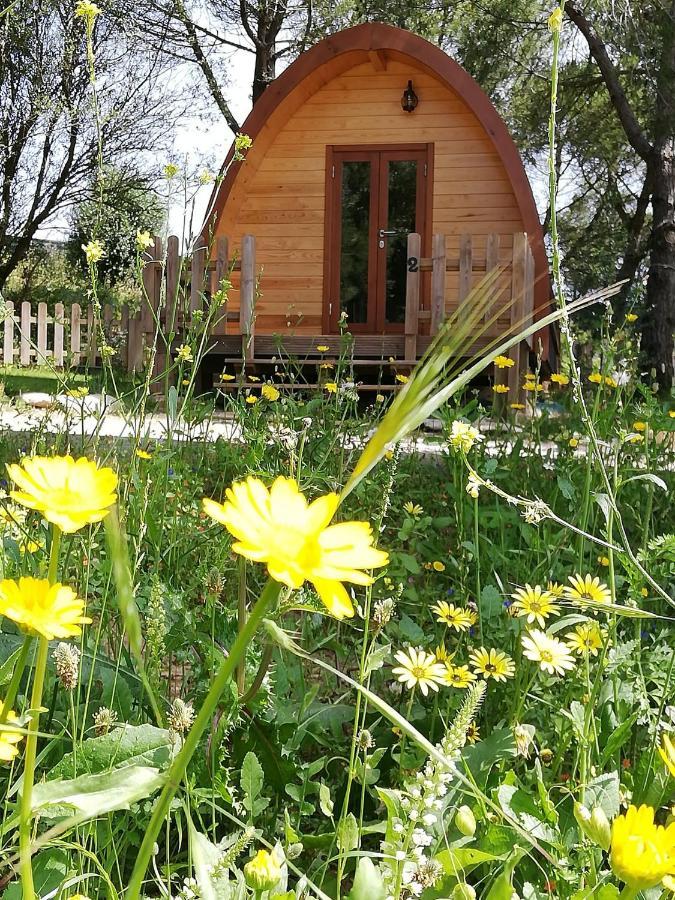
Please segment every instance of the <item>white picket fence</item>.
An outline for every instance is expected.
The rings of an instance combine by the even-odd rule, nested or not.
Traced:
[[[83,314],[80,304],[74,303],[66,316],[63,303],[55,304],[53,316],[49,315],[47,304],[43,302],[37,303],[37,313],[29,301],[21,302],[20,310],[15,310],[15,304],[10,301],[3,303],[4,318],[0,318],[0,331],[2,335],[2,358],[4,365],[22,365],[43,364],[49,360],[55,366],[80,365],[84,359],[96,354],[96,343],[88,338],[93,335],[93,310],[90,306]]]

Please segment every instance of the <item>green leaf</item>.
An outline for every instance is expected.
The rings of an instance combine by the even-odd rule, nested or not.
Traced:
[[[353,813],[349,813],[346,817],[339,822],[336,830],[338,847],[342,852],[349,852],[358,846],[359,834],[359,830],[358,823]]]
[[[379,670],[391,657],[391,644],[387,644],[380,646],[376,644],[371,650],[367,658],[364,675],[368,675],[374,671]]]
[[[214,865],[220,860],[222,853],[206,836],[197,831],[189,814],[187,820],[191,854],[195,875],[200,891],[200,896],[205,900],[216,900],[216,891],[211,872]]]
[[[21,652],[21,646],[11,653],[11,654],[0,667],[0,687],[8,684],[12,677],[15,663],[17,660]]]
[[[498,855],[470,847],[451,847],[442,851],[435,856],[435,860],[441,865],[447,874],[457,877],[468,873],[475,867],[484,863],[507,858],[506,854]]]
[[[72,778],[79,774],[95,774],[127,766],[148,766],[161,770],[166,769],[171,762],[178,746],[168,731],[148,724],[134,726],[125,724],[100,737],[95,737],[85,741],[75,754],[67,753],[50,772],[50,780]]]
[[[333,813],[334,804],[331,798],[330,789],[325,783],[321,782],[319,786],[319,805],[322,813],[329,818],[331,818]]]
[[[51,848],[38,853],[33,859],[33,870],[34,886],[38,897],[43,897],[58,891],[64,881],[72,870],[69,869],[69,856],[64,850]],[[2,896],[4,900],[22,900],[23,895],[22,884],[18,881],[14,881],[5,891]]]
[[[259,796],[262,789],[264,777],[263,770],[254,752],[249,751],[244,758],[242,765],[240,776],[240,783],[242,791],[244,795],[243,802],[244,807],[250,812],[254,811],[255,801]]]
[[[666,492],[668,492],[668,487],[664,480],[658,476],[652,473],[642,473],[631,477],[622,482],[623,485],[633,481],[643,480],[654,484]]]
[[[362,857],[359,861],[357,866],[352,889],[349,894],[347,900],[385,900],[386,892],[382,876],[379,870],[373,863],[369,857]]]
[[[503,810],[515,818],[524,829],[535,838],[551,843],[555,842],[557,838],[557,832],[543,821],[543,814],[536,805],[529,794],[513,785],[502,784],[497,790],[497,798]]]
[[[610,821],[618,815],[620,806],[619,795],[619,778],[616,772],[598,775],[588,783],[586,790],[585,804],[589,810],[596,806],[600,807]]]
[[[514,892],[512,882],[513,873],[516,866],[524,854],[524,850],[518,848],[505,866],[503,871],[494,883],[486,897],[485,900],[511,900]]]
[[[627,719],[622,722],[612,733],[607,740],[601,754],[600,761],[600,766],[603,767],[620,748],[626,741],[630,735],[632,728],[638,717],[638,712],[636,711]]]
[[[112,811],[129,808],[131,804],[150,796],[164,784],[165,777],[158,769],[141,766],[130,766],[102,774],[82,776],[71,780],[54,780],[34,785],[31,809],[33,815],[39,813],[42,818],[72,818],[74,824],[98,817]]]

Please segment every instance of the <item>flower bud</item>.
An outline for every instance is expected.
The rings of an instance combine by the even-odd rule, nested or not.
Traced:
[[[455,824],[461,834],[467,837],[471,837],[475,834],[476,828],[476,819],[470,807],[466,805],[462,805],[457,811],[455,818]]]
[[[592,811],[578,802],[574,803],[574,816],[580,828],[585,835],[604,850],[608,851],[610,846],[611,836],[611,827],[606,815],[600,807],[594,807]]]
[[[268,891],[275,887],[281,878],[282,870],[275,853],[270,854],[266,849],[260,849],[254,858],[245,864],[244,869],[245,880],[248,887],[256,891]]]
[[[466,883],[461,883],[456,885],[451,895],[451,900],[475,900],[477,895],[475,889]]]

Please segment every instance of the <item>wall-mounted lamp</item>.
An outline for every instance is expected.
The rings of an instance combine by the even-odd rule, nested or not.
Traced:
[[[412,80],[409,80],[407,87],[404,91],[401,100],[401,105],[403,110],[411,114],[416,108],[419,102],[419,99],[413,88]]]

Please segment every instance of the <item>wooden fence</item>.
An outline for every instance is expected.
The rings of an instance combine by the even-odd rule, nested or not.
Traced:
[[[255,308],[258,275],[255,240],[251,234],[242,237],[238,259],[230,260],[228,238],[218,237],[209,260],[205,248],[198,249],[189,257],[181,257],[178,237],[169,236],[165,254],[159,237],[144,255],[143,296],[137,309],[122,308],[117,315],[106,305],[100,322],[96,322],[91,306],[84,311],[75,303],[66,316],[62,304],[56,304],[53,316],[48,315],[46,303],[39,303],[36,310],[26,301],[15,311],[13,303],[6,303],[7,317],[0,325],[4,364],[28,365],[50,360],[57,366],[99,363],[100,357],[100,336],[116,349],[117,359],[130,372],[139,372],[148,360],[157,328],[164,335],[174,331],[177,344],[196,312],[203,309],[205,297],[213,296],[232,270],[239,273],[239,310],[223,309],[215,339],[229,332],[227,340],[249,365],[256,361]],[[534,282],[534,260],[526,233],[515,233],[509,255],[500,254],[500,235],[488,235],[484,255],[474,252],[471,235],[460,235],[459,256],[449,257],[444,234],[433,235],[431,257],[422,256],[420,234],[408,235],[404,333],[394,354],[407,363],[413,363],[428,344],[446,315],[448,303],[446,273],[458,273],[457,304],[461,305],[481,276],[501,266],[505,300],[510,291],[510,324],[527,322],[533,314]],[[508,378],[512,399],[518,391],[520,378],[527,361],[527,346],[521,345],[510,352],[517,365],[498,376]],[[167,340],[161,339],[156,349],[155,369],[161,371],[166,360]],[[429,303],[423,303],[422,278],[430,272]],[[316,336],[306,338],[310,347]]]

